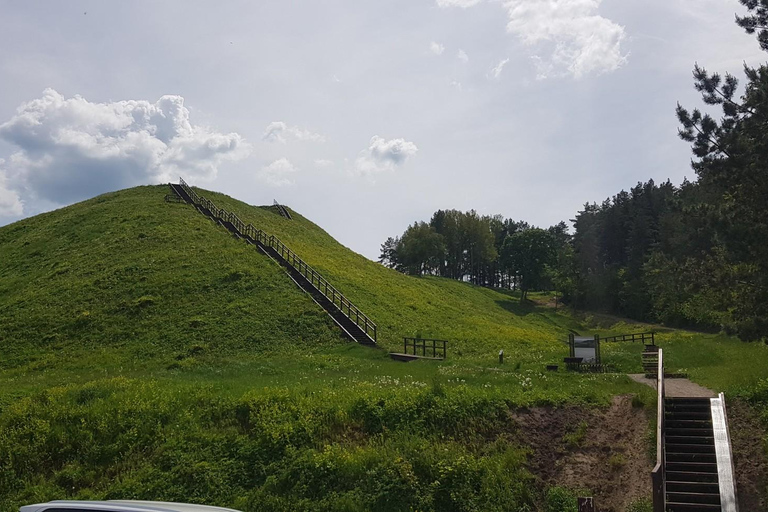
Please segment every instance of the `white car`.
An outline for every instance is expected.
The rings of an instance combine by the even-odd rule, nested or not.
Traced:
[[[191,504],[151,501],[116,500],[108,501],[53,501],[46,503],[25,506],[21,507],[19,512],[240,512],[232,509],[210,506]]]

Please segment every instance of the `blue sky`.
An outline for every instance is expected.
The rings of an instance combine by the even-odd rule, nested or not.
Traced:
[[[740,73],[743,63],[760,64],[765,59],[754,40],[733,23],[734,14],[744,12],[736,0],[489,0],[331,1],[117,2],[85,1],[51,2],[0,1],[0,219],[0,225],[119,188],[184,178],[203,187],[221,191],[253,204],[270,204],[274,198],[312,219],[353,250],[376,259],[380,242],[440,208],[474,209],[546,226],[572,217],[587,202],[599,201],[641,181],[691,178],[689,146],[676,138],[675,104],[699,105],[690,74],[695,61],[712,71]]]

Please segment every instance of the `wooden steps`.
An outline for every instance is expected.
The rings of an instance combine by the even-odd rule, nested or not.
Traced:
[[[218,208],[210,201],[199,196],[181,180],[180,185],[170,184],[171,191],[184,201],[194,206],[196,210],[230,232],[234,236],[254,246],[284,268],[291,279],[321,307],[325,310],[345,335],[350,339],[365,346],[377,346],[377,332],[376,325],[343,295],[274,236],[270,236],[250,225],[246,225],[232,213]],[[290,219],[290,213],[279,204],[286,217]]]
[[[717,464],[709,398],[666,398],[665,403],[665,425],[664,442],[666,483],[665,481],[666,512],[698,512],[721,511]]]

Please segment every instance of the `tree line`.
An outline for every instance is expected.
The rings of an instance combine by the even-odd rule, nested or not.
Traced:
[[[408,227],[401,236],[388,238],[381,246],[380,263],[410,275],[433,275],[471,282],[478,285],[522,290],[523,297],[530,290],[549,286],[556,277],[556,268],[560,254],[569,249],[570,237],[567,225],[563,222],[546,229],[537,228],[524,221],[505,219],[502,215],[480,216],[475,211],[437,210],[429,222],[416,222]]]
[[[696,64],[693,71],[694,85],[706,107],[690,110],[678,104],[679,137],[692,145],[695,180],[676,186],[671,183],[643,182],[598,204],[589,202],[572,220],[573,235],[564,222],[543,230],[525,222],[452,210],[437,210],[429,222],[414,222],[400,237],[390,238],[382,245],[381,263],[415,276],[428,274],[468,281],[479,285],[522,289],[524,297],[529,290],[555,289],[563,293],[564,299],[575,307],[619,314],[632,318],[678,326],[737,333],[744,340],[768,338],[768,65],[751,67],[743,65],[746,85],[738,96],[738,79],[730,74],[711,73]],[[756,35],[761,48],[768,52],[768,0],[740,0],[749,12],[735,21],[748,33]]]

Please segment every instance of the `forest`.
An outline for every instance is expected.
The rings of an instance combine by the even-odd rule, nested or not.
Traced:
[[[689,108],[678,104],[679,137],[691,145],[696,181],[679,184],[644,182],[597,203],[587,203],[571,220],[573,230],[564,222],[544,229],[500,216],[479,216],[475,211],[437,210],[428,222],[416,221],[398,237],[389,237],[382,245],[380,263],[411,275],[433,275],[467,281],[484,286],[519,289],[524,299],[530,290],[554,290],[562,294],[563,301],[576,308],[601,311],[672,326],[735,334],[744,340],[765,340],[768,326],[768,78],[768,66],[751,67],[744,64],[744,88],[735,75],[710,72],[696,64],[693,70],[694,88],[701,93],[702,107]],[[735,20],[748,34],[755,34],[762,51],[768,51],[768,1],[742,0],[750,13]]]

